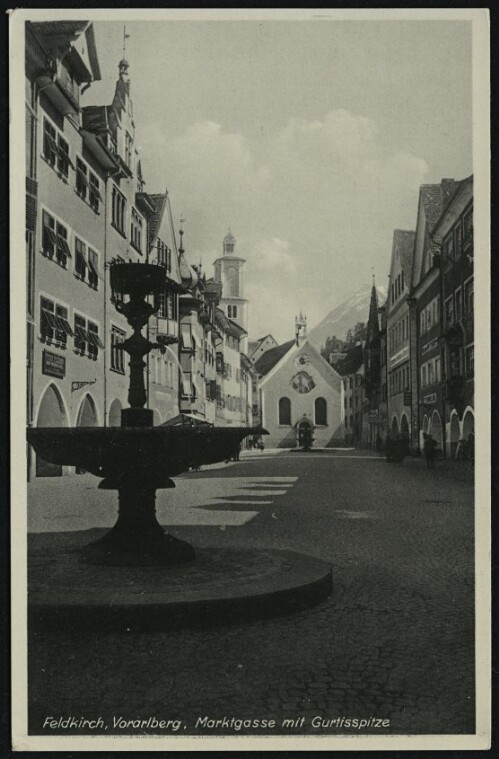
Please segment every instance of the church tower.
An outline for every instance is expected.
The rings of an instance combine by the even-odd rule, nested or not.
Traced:
[[[244,268],[245,260],[236,255],[234,251],[236,240],[229,229],[223,241],[223,255],[214,261],[215,272],[215,280],[222,284],[222,296],[220,302],[220,307],[229,319],[235,322],[247,332],[248,328],[248,302],[244,296]],[[247,336],[241,340],[241,351],[247,353]]]

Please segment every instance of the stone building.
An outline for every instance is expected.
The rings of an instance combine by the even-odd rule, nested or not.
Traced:
[[[415,322],[409,299],[415,231],[394,230],[391,259],[389,290],[387,300],[387,336],[388,412],[389,433],[392,438],[403,437],[413,439],[415,425],[412,414],[412,389],[414,385],[411,362],[411,345],[415,340]]]
[[[258,385],[260,398],[261,422],[270,434],[265,440],[265,445],[271,448],[294,448],[300,445],[305,429],[312,429],[315,440],[314,447],[324,447],[344,443],[344,426],[342,420],[342,389],[341,378],[306,338],[306,320],[298,319],[296,326],[296,338],[266,351],[255,363],[255,369],[258,374]]]
[[[444,436],[443,421],[445,417],[444,402],[441,390],[442,377],[441,348],[442,325],[441,314],[441,293],[440,256],[438,247],[432,238],[433,229],[443,211],[450,201],[458,184],[450,179],[444,179],[441,183],[421,186],[419,196],[411,288],[411,298],[415,305],[415,317],[417,333],[417,344],[411,355],[415,369],[415,383],[412,398],[414,409],[413,419],[417,419],[419,448],[422,452],[425,433],[431,432],[437,443],[440,450],[444,450]]]
[[[458,183],[457,189],[433,229],[433,239],[440,246],[441,314],[443,327],[442,374],[441,396],[444,402],[446,451],[448,455],[454,455],[459,439],[468,440],[469,436],[474,434],[474,267],[473,212],[473,177],[471,176]]]

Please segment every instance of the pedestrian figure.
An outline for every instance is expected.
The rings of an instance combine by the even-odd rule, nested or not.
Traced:
[[[435,463],[436,451],[437,443],[430,433],[424,435],[424,453],[426,460],[427,464],[427,468],[431,469],[435,467]]]

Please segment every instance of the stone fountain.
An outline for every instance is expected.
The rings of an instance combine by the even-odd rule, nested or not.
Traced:
[[[115,303],[116,309],[125,316],[134,333],[123,343],[123,348],[130,356],[129,408],[122,410],[121,427],[55,428],[28,428],[28,440],[38,454],[51,463],[82,468],[102,479],[98,488],[118,490],[119,511],[116,523],[107,534],[82,549],[80,555],[82,561],[90,564],[114,566],[168,566],[192,561],[196,556],[190,544],[166,533],[156,519],[155,498],[157,489],[175,487],[172,477],[188,470],[192,465],[209,464],[227,459],[248,434],[267,434],[261,428],[239,427],[153,427],[153,412],[145,407],[147,398],[144,380],[145,357],[154,348],[165,350],[165,345],[150,342],[141,332],[158,307],[147,301],[149,296],[156,296],[165,289],[166,273],[164,267],[154,264],[116,262],[110,265],[111,288],[121,296]]]

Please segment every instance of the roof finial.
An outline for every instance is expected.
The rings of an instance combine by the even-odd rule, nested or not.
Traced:
[[[180,218],[180,223],[181,225],[179,231],[180,238],[180,242],[179,253],[183,253],[184,252],[183,245],[183,236],[184,232],[183,228],[183,224],[186,220],[183,216],[182,214]]]

